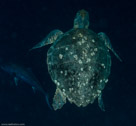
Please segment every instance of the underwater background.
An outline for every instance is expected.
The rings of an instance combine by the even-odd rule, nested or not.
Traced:
[[[37,91],[34,93],[30,85],[22,81],[16,86],[12,75],[9,74],[0,69],[0,125],[15,125],[38,126],[136,126],[136,50],[136,5],[135,1],[116,1],[78,0],[69,1],[35,0],[0,0],[0,61],[9,62],[14,62],[32,70],[35,75],[48,95],[50,103],[52,103],[52,99],[56,88],[48,73],[46,61],[47,51],[51,45],[29,52],[29,49],[42,40],[48,33],[54,29],[59,29],[65,32],[72,28],[75,15],[79,9],[84,9],[89,12],[90,20],[90,28],[97,33],[100,32],[105,32],[109,37],[114,49],[122,59],[121,63],[111,52],[112,60],[111,72],[108,83],[103,91],[103,99],[105,107],[105,112],[101,111],[97,104],[97,100],[93,103],[84,108],[79,108],[68,102],[64,105],[62,109],[56,111],[50,110],[43,95]]]

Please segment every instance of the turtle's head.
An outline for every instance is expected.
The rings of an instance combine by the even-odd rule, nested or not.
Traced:
[[[77,28],[86,28],[86,30],[89,26],[89,16],[88,12],[82,9],[83,10],[78,11],[75,17],[74,22],[74,26],[72,27]]]

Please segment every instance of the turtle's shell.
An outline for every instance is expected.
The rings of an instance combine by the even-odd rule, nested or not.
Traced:
[[[81,106],[86,107],[89,103],[93,103],[96,98],[100,95],[102,90],[103,90],[108,79],[109,73],[110,75],[111,61],[111,56],[110,56],[108,48],[105,46],[105,42],[100,39],[99,38],[97,34],[92,31],[88,29],[72,29],[64,34],[59,38],[57,40],[50,48],[48,51],[47,58],[48,70],[51,77],[51,78],[56,85],[63,93],[66,98],[72,103],[76,104],[78,107]]]

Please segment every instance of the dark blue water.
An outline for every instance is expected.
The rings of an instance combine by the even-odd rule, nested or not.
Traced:
[[[109,2],[90,0],[86,1],[82,0],[64,1],[56,2],[45,0],[0,0],[0,58],[4,59],[5,62],[15,62],[31,69],[38,79],[44,89],[49,95],[49,99],[51,103],[55,90],[55,85],[51,80],[47,70],[46,59],[46,55],[47,51],[50,46],[47,46],[29,53],[28,52],[29,49],[38,42],[42,40],[48,33],[54,29],[59,29],[65,32],[73,27],[73,22],[76,12],[81,9],[84,9],[88,11],[90,15],[90,29],[94,30],[96,33],[101,32],[105,32],[109,37],[114,48],[121,58],[124,61],[120,63],[112,53],[112,66],[108,84],[103,91],[103,98],[106,111],[102,112],[99,108],[96,100],[95,103],[84,108],[79,108],[74,105],[69,103],[65,104],[61,110],[51,111],[46,103],[44,96],[39,92],[34,93],[29,85],[21,81],[16,87],[12,76],[1,70],[0,71],[0,124],[11,124],[9,123],[22,124],[28,126],[100,126],[136,126],[136,68],[136,21],[136,11],[135,2],[119,1],[114,0]]]

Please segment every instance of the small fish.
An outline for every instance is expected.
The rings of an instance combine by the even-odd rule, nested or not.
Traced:
[[[46,93],[40,85],[40,83],[36,78],[32,72],[33,71],[28,70],[28,69],[16,64],[10,63],[8,64],[2,64],[0,65],[1,69],[10,74],[11,75],[15,76],[14,77],[15,84],[18,85],[18,80],[22,80],[32,86],[32,89],[35,90],[33,91],[38,90],[44,94],[46,101],[50,109],[52,109],[52,107],[51,107],[49,102],[47,93]]]

